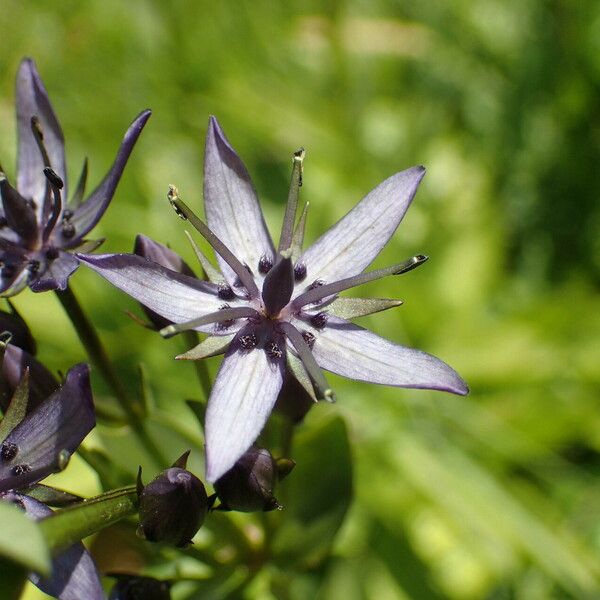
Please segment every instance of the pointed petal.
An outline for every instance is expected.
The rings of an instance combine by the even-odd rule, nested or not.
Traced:
[[[145,110],[135,119],[126,132],[114,162],[110,170],[91,195],[81,205],[76,208],[70,221],[75,229],[75,235],[67,237],[63,236],[61,227],[57,228],[56,235],[63,247],[71,247],[77,245],[82,237],[86,235],[96,224],[106,210],[114,194],[130,155],[138,138],[151,114],[150,110]]]
[[[30,574],[30,581],[47,594],[61,600],[101,600],[105,598],[96,567],[91,556],[86,550],[82,543],[77,543],[52,560],[52,576],[44,578],[34,573]],[[27,515],[36,520],[42,519],[52,514],[53,511],[44,504],[33,498],[25,495],[9,493],[5,499],[17,503],[24,508]]]
[[[259,435],[271,412],[283,382],[284,358],[277,361],[270,360],[264,351],[258,348],[248,351],[236,349],[233,343],[224,359],[219,371],[208,402],[205,427],[206,435],[206,477],[209,482],[214,482],[227,472],[253,443]]]
[[[28,412],[32,411],[58,388],[59,384],[50,371],[31,355],[25,351],[12,344],[8,344],[5,351],[0,373],[0,407],[5,410],[13,393],[24,374],[26,369],[29,369],[29,389]]]
[[[455,371],[441,360],[425,352],[397,345],[363,328],[338,318],[330,316],[323,330],[310,329],[316,338],[312,351],[318,363],[322,368],[343,376],[356,380],[401,387],[441,390],[463,395],[468,394],[468,388],[465,383]]]
[[[194,273],[184,260],[175,252],[166,246],[142,234],[138,234],[135,239],[134,250],[135,254],[146,258],[161,265],[166,268],[192,277],[196,277]]]
[[[79,261],[72,254],[63,251],[59,251],[59,256],[55,259],[49,261],[45,270],[41,271],[34,277],[30,283],[31,290],[35,292],[42,292],[54,290],[66,290],[69,278],[79,266]]]
[[[224,303],[217,295],[218,288],[213,284],[178,273],[140,256],[127,254],[105,255],[77,255],[82,261],[114,285],[148,308],[173,323],[182,323],[219,310]],[[208,325],[197,328],[208,333],[214,332],[215,325]],[[232,306],[236,303],[232,301]]]
[[[18,425],[11,432],[2,445],[10,445],[15,451],[9,460],[3,460],[0,464],[0,491],[28,486],[63,468],[71,455],[95,425],[95,416],[89,377],[89,368],[85,363],[74,366],[68,373],[64,385],[43,402]]]
[[[11,186],[3,173],[0,173],[0,193],[2,201],[3,212],[9,227],[25,242],[24,246],[29,246],[37,241],[38,235],[38,226],[36,213],[32,206],[16,189]]]
[[[265,223],[252,182],[245,166],[226,138],[216,119],[211,116],[206,139],[204,170],[204,189],[205,211],[208,225],[242,263],[246,264],[255,274],[261,256],[265,255],[272,259],[274,255],[274,247]],[[229,265],[219,256],[217,256],[220,268],[230,284],[234,283],[236,277]]]
[[[343,218],[325,233],[311,246],[306,250],[299,260],[307,266],[307,282],[318,280],[330,282],[359,274],[372,262],[391,237],[402,219],[416,192],[417,187],[425,172],[424,167],[413,167],[389,177],[373,190]]]
[[[27,58],[22,61],[17,75],[16,94],[18,138],[17,187],[22,195],[35,201],[38,207],[42,206],[46,191],[46,178],[43,173],[44,163],[38,146],[31,129],[31,118],[37,115],[43,132],[45,146],[53,169],[63,181],[66,195],[67,181],[64,147],[64,137],[42,81],[33,60]]]

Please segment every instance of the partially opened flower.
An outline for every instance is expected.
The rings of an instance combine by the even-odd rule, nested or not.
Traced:
[[[152,310],[173,323],[161,331],[166,337],[191,328],[209,334],[206,340],[179,358],[198,359],[225,352],[209,401],[205,422],[207,479],[213,483],[229,470],[258,437],[275,403],[288,369],[315,399],[334,399],[321,368],[357,380],[402,387],[437,389],[465,395],[469,389],[456,372],[440,360],[424,352],[394,344],[350,322],[353,318],[400,305],[396,300],[337,298],[340,292],[385,276],[408,272],[427,259],[419,255],[388,268],[363,272],[381,251],[401,221],[425,172],[418,166],[393,175],[373,190],[352,210],[305,251],[301,251],[306,213],[305,209],[296,224],[298,188],[301,182],[303,151],[296,153],[288,203],[277,249],[270,238],[249,174],[215,119],[211,117],[206,143],[204,174],[205,224],[181,200],[173,187],[168,196],[179,215],[191,223],[215,249],[220,270],[216,270],[196,248],[210,281],[195,279],[138,256],[122,254],[79,257],[102,276]]]
[[[52,514],[52,510],[34,497],[37,483],[50,474],[65,469],[71,455],[95,425],[95,417],[89,378],[89,367],[83,363],[70,369],[62,386],[43,401],[32,411],[26,414],[27,388],[30,371],[26,370],[0,425],[0,501],[7,501],[18,505],[31,517],[37,520]],[[77,543],[56,557],[52,564],[52,575],[46,579],[34,574],[30,576],[31,581],[49,595],[65,600],[78,600],[82,598],[93,600],[105,598],[92,558],[81,543]]]
[[[35,65],[31,59],[23,59],[17,75],[16,94],[18,137],[18,152],[16,185],[10,184],[6,174],[0,170],[0,295],[9,296],[16,294],[28,285],[35,292],[66,288],[68,279],[78,266],[78,261],[70,252],[84,244],[84,238],[96,224],[109,205],[128,159],[137,139],[150,115],[150,111],[144,111],[134,120],[125,135],[112,167],[91,195],[82,202],[88,173],[86,161],[78,184],[68,204],[67,172],[65,159],[63,134]]]

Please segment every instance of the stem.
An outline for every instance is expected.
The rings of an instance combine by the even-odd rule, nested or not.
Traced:
[[[194,360],[194,365],[201,389],[203,393],[205,403],[207,402],[211,391],[211,381],[205,360]],[[196,331],[192,330],[187,330],[184,334],[187,346],[194,347],[200,343],[200,339]]]
[[[136,513],[138,508],[138,498],[135,484],[111,491],[60,510],[41,520],[39,524],[52,554],[56,555],[86,537],[101,530],[125,517]]]
[[[154,461],[161,467],[168,464],[160,451],[145,429],[143,421],[143,406],[138,402],[134,402],[129,398],[126,390],[120,381],[93,325],[83,310],[79,302],[69,286],[64,290],[56,290],[56,294],[72,324],[93,365],[97,368],[113,392],[121,408],[125,414],[131,428]]]

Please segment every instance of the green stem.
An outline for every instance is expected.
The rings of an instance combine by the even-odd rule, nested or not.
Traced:
[[[138,504],[138,498],[135,484],[111,491],[60,510],[41,520],[39,524],[52,554],[55,555],[88,536],[124,518],[137,512]]]
[[[204,401],[207,402],[211,391],[211,382],[210,377],[205,360],[194,360],[194,365],[201,388],[204,395]],[[190,330],[184,332],[185,343],[190,347],[193,347],[199,344],[200,339],[196,331]]]
[[[168,464],[160,451],[145,429],[143,419],[144,413],[142,405],[138,402],[134,402],[129,398],[126,390],[119,379],[96,331],[70,287],[63,291],[56,289],[56,294],[72,324],[93,365],[96,367],[112,390],[132,429],[153,460],[161,467]]]

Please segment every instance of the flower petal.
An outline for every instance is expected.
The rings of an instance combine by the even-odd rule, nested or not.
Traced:
[[[12,449],[11,458],[3,460],[0,464],[0,491],[25,487],[64,467],[70,456],[95,425],[95,416],[89,377],[89,367],[85,364],[79,364],[69,370],[64,385],[44,401],[19,424],[12,431],[2,443]]]
[[[53,290],[66,290],[69,278],[79,266],[79,261],[70,253],[59,251],[59,257],[49,261],[45,270],[39,272],[30,282],[29,286],[32,291],[36,292],[43,292]]]
[[[44,592],[61,600],[101,600],[105,598],[96,567],[91,556],[81,542],[75,544],[52,560],[52,575],[45,579],[34,573],[30,574],[30,581]],[[28,496],[19,494],[9,493],[5,498],[9,501],[15,502],[24,507],[26,513],[35,520],[41,519],[52,514],[52,510],[42,503]]]
[[[219,371],[208,402],[205,427],[206,435],[206,477],[209,482],[214,482],[227,472],[255,441],[269,417],[283,382],[285,358],[275,361],[267,357],[266,352],[258,348],[248,351],[240,350],[234,342],[225,357]]]
[[[468,394],[468,388],[465,383],[455,371],[440,359],[421,351],[397,345],[361,327],[330,315],[325,327],[320,330],[310,328],[316,339],[312,351],[318,363],[322,368],[343,376],[356,380],[401,387],[441,390],[463,395]]]
[[[345,216],[326,232],[303,253],[298,262],[306,264],[308,282],[319,280],[330,282],[359,274],[374,260],[396,230],[416,192],[418,185],[425,173],[424,167],[413,167],[389,177],[366,196]]]
[[[242,263],[245,263],[256,275],[259,259],[264,255],[272,259],[274,255],[274,247],[265,223],[251,179],[245,166],[226,138],[216,119],[211,116],[206,139],[204,170],[204,189],[205,211],[208,225]],[[221,257],[217,256],[221,270],[231,285],[237,279],[231,268]]]
[[[43,204],[47,181],[43,172],[44,162],[31,128],[31,118],[37,115],[43,132],[44,142],[52,168],[63,181],[65,198],[67,191],[67,175],[66,171],[63,133],[50,102],[48,95],[33,60],[27,58],[22,61],[17,75],[16,92],[16,99],[18,134],[17,188],[22,195],[29,199],[33,199],[40,208]]]
[[[23,377],[25,370],[29,368],[29,389],[28,412],[33,410],[59,387],[59,383],[48,369],[30,354],[13,344],[8,344],[5,350],[0,372],[0,406],[2,410],[6,410],[12,394]]]
[[[79,206],[75,210],[69,224],[75,227],[75,235],[65,237],[62,233],[62,228],[58,227],[56,231],[57,239],[62,247],[72,247],[78,245],[82,237],[86,235],[96,224],[106,210],[114,194],[127,162],[137,140],[151,114],[151,110],[145,110],[135,119],[126,132],[114,162],[110,170],[91,195]]]
[[[178,273],[140,256],[128,254],[108,254],[106,255],[77,255],[81,260],[114,285],[148,308],[173,323],[182,323],[218,310],[224,303],[218,296],[218,287],[210,283]],[[197,329],[214,334],[215,327],[213,323]],[[235,305],[235,301],[230,301],[231,306]]]

